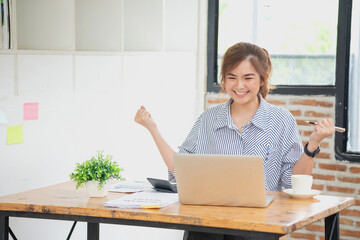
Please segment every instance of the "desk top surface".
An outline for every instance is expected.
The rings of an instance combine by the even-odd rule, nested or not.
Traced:
[[[276,233],[283,234],[288,234],[307,225],[322,219],[355,204],[354,198],[319,195],[311,199],[307,199],[303,200],[290,198],[284,193],[274,192],[275,197],[272,203],[266,208],[253,208],[209,206],[182,205],[178,203],[173,204],[161,209],[134,209],[112,208],[103,206],[103,202],[123,196],[125,194],[109,192],[108,196],[103,198],[89,198],[84,188],[75,190],[75,183],[71,182],[68,182],[55,185],[0,197],[0,211],[8,211],[70,215],[137,220],[212,227]]]

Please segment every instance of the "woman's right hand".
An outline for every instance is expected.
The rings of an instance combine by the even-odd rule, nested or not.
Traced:
[[[141,106],[139,110],[137,112],[135,116],[134,121],[148,129],[150,131],[155,128],[156,128],[156,124],[154,120],[151,118],[151,114],[148,112],[144,106]]]
[[[167,167],[172,174],[174,170],[174,155],[175,153],[160,134],[160,133],[157,128],[155,121],[151,118],[151,114],[146,110],[144,106],[141,106],[138,110],[134,119],[137,123],[143,126],[148,129],[153,138],[160,153]]]

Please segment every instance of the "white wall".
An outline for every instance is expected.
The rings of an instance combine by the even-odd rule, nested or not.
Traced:
[[[10,122],[0,125],[0,196],[51,185],[69,180],[68,174],[75,168],[75,163],[86,160],[98,150],[105,150],[125,169],[124,176],[129,179],[143,179],[147,177],[167,178],[167,170],[148,132],[132,120],[140,105],[145,105],[151,112],[163,135],[175,150],[182,143],[202,108],[203,87],[204,66],[197,68],[202,62],[206,48],[204,42],[198,49],[198,40],[204,41],[203,36],[198,36],[198,31],[191,30],[191,36],[181,29],[184,34],[172,39],[158,52],[93,53],[59,53],[49,52],[45,54],[41,52],[0,52],[0,108]],[[73,222],[14,218],[10,218],[10,225],[18,239],[30,240],[65,239]],[[111,239],[182,239],[182,231],[124,226],[107,225],[103,224],[100,231],[102,240]],[[198,9],[198,2],[188,0],[185,7],[176,7],[177,2],[168,0],[165,5],[174,13],[167,17],[171,20],[162,28],[175,30],[171,26],[178,27],[179,22],[183,21],[187,24],[198,26],[198,19],[206,20],[206,16],[199,16],[207,9]],[[6,145],[6,126],[23,125],[24,143],[11,145]],[[23,104],[27,102],[39,102],[39,120],[23,121]],[[78,223],[71,239],[86,239],[86,224]],[[163,38],[170,38],[173,36],[164,34]]]

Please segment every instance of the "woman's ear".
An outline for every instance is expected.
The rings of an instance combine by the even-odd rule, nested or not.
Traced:
[[[267,81],[268,81],[269,75],[270,74],[266,73],[265,78],[266,79],[261,80],[260,85],[260,86],[264,86],[266,80]]]

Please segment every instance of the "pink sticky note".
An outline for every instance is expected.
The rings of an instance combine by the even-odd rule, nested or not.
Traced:
[[[23,116],[23,120],[38,120],[38,105],[40,105],[36,102],[32,102],[34,103],[24,103],[24,109]]]

